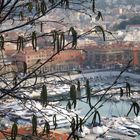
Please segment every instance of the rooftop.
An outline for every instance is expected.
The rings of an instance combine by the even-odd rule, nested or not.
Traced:
[[[49,134],[50,138],[49,140],[54,140],[54,138],[57,140],[61,139],[62,140],[67,140],[68,136],[69,136],[68,134],[64,133],[61,131],[55,130],[51,130]],[[17,136],[19,140],[20,140],[22,136],[31,136],[32,134],[32,128],[30,127],[20,127],[22,128],[18,128],[18,134]],[[48,138],[47,134],[43,134],[42,131],[43,131],[42,129],[38,129],[38,136],[32,136],[34,137],[32,138],[37,140],[39,138],[41,140],[41,139],[44,140],[48,140]],[[4,135],[4,134],[8,137],[12,136],[11,135],[11,129],[7,129],[9,130],[1,131],[0,134],[0,140],[2,140],[6,139]]]

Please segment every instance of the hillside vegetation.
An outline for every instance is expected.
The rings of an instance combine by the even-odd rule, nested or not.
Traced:
[[[122,30],[126,29],[126,26],[129,25],[136,25],[140,24],[140,19],[139,21],[140,17],[140,16],[135,16],[129,19],[130,20],[125,20],[121,22],[119,23],[121,24],[118,24],[114,25],[113,29],[116,30]]]

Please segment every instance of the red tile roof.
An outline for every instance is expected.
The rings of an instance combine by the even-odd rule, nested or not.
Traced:
[[[59,139],[63,140],[67,140],[67,139],[69,135],[66,133],[61,132],[56,130],[51,130],[49,134],[50,138],[50,140],[54,140],[54,138],[57,140],[61,140]],[[30,127],[20,127],[22,128],[18,128],[18,134],[19,136],[28,135],[32,135],[32,128]],[[5,130],[2,132],[1,130],[0,135],[0,140],[5,139],[4,133],[5,134],[9,137],[11,136],[11,129],[7,129],[9,130]],[[38,130],[39,134],[38,132],[38,136],[34,136],[33,139],[38,137],[43,140],[48,140],[48,139],[46,134],[42,134],[42,131],[40,130]]]

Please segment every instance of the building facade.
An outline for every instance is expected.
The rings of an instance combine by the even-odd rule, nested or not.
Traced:
[[[86,54],[85,62],[85,66],[89,66],[91,68],[114,68],[121,67],[127,65],[130,60],[132,59],[132,61],[131,66],[135,67],[136,66],[140,67],[140,44],[134,45],[136,44],[130,43],[114,43],[116,44],[106,45],[91,45],[85,46]]]
[[[13,62],[17,64],[19,68],[23,68],[22,67],[24,61],[27,65],[28,70],[26,70],[30,73],[31,72],[40,65],[43,64],[43,65],[39,70],[40,73],[47,72],[54,72],[63,71],[76,70],[82,68],[84,61],[84,55],[82,51],[80,50],[66,50],[62,51],[58,54],[51,58],[55,53],[53,49],[54,48],[43,48],[36,51],[33,50],[32,47],[28,47],[24,49],[24,51],[17,52],[12,55],[12,62]]]

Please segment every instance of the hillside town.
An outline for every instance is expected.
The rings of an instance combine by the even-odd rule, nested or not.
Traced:
[[[127,64],[130,59],[133,59],[132,65],[132,69],[139,71],[140,61],[140,39],[139,41],[140,35],[140,24],[133,23],[126,25],[125,29],[119,29],[115,31],[111,31],[114,25],[119,25],[122,21],[126,21],[130,19],[135,16],[139,16],[140,6],[136,4],[133,6],[125,1],[121,2],[113,1],[103,1],[106,5],[105,10],[99,3],[104,19],[105,20],[99,22],[104,28],[104,29],[112,32],[112,34],[106,33],[106,41],[103,41],[102,37],[100,37],[96,34],[91,34],[85,37],[78,40],[77,50],[67,50],[63,51],[52,60],[41,68],[40,71],[41,73],[46,72],[64,71],[69,70],[73,70],[96,69],[105,68],[109,69],[122,67]],[[4,45],[5,50],[1,55],[4,59],[5,64],[7,65],[6,69],[9,71],[14,68],[18,67],[22,68],[20,63],[24,62],[27,64],[27,68],[33,65],[38,61],[43,62],[53,54],[53,46],[44,38],[38,38],[38,45],[36,53],[32,48],[32,43],[26,43],[23,51],[18,52],[16,49],[17,44],[8,42]],[[70,13],[69,16],[73,16],[70,14],[74,14],[75,21],[71,20],[69,22],[78,24],[76,29],[79,34],[88,31],[94,22],[96,22],[95,20],[93,21],[89,18],[81,13],[82,14],[76,13]],[[3,34],[7,40],[14,39],[18,37],[18,35],[24,34],[24,31],[19,30]],[[51,19],[55,19],[58,15],[47,15],[51,21]],[[44,32],[48,30],[52,29],[51,25],[46,27],[44,24]],[[31,69],[27,69],[29,73],[33,70],[33,66]],[[62,13],[62,11],[58,11],[58,14]],[[3,66],[3,60],[0,65]],[[90,27],[86,22],[91,24]],[[91,20],[90,23],[86,21]],[[57,26],[57,28],[63,28],[61,27]],[[122,16],[126,18],[122,19]],[[115,19],[114,17],[115,14]]]
[[[38,140],[38,135],[40,139],[45,140],[52,139],[61,140],[76,139],[70,137],[73,118],[77,125],[82,119],[86,119],[85,124],[83,123],[80,129],[74,130],[74,134],[79,138],[85,140],[90,140],[94,139],[101,140],[140,140],[140,118],[139,114],[140,104],[140,74],[140,0],[125,0],[121,1],[115,0],[98,0],[96,7],[101,13],[100,17],[90,12],[92,6],[87,2],[84,8],[87,8],[86,12],[59,8],[40,18],[37,24],[32,23],[15,30],[2,33],[5,40],[3,48],[0,52],[0,93],[1,97],[0,104],[0,139],[5,139],[5,133],[8,139],[11,138],[12,124],[18,124],[18,136],[23,136],[21,140],[28,139]],[[60,33],[65,33],[65,43],[66,47],[61,51],[56,53],[54,47],[54,43],[50,34],[54,31],[63,31]],[[16,19],[10,19],[0,26],[0,32],[9,28],[20,25],[15,14]],[[70,32],[66,31],[73,26],[78,35],[76,47],[71,46],[71,37],[69,37]],[[73,109],[71,105],[75,106],[75,102],[71,103],[71,86],[75,85],[76,92],[77,106]],[[32,40],[28,38],[34,31],[38,36],[36,44],[36,49],[34,49]],[[42,105],[43,100],[40,96],[45,89],[47,96],[47,105]],[[22,44],[23,48],[19,50],[17,41],[21,37],[28,39]],[[25,24],[29,19],[30,15],[23,17],[28,13],[25,8],[24,14],[20,17]],[[33,133],[33,117],[37,117],[36,124],[37,128]],[[101,26],[102,32],[93,32],[94,26]],[[91,104],[95,104],[95,110],[85,117],[89,110],[92,110]],[[86,98],[88,90],[86,86],[89,86],[91,99]],[[44,130],[49,126],[49,136],[44,134]],[[2,92],[6,90],[9,92],[7,97]],[[77,81],[81,84],[79,95],[78,86]],[[21,0],[20,2],[21,6],[25,1]],[[39,134],[34,135],[35,131]],[[46,128],[46,122],[49,123]],[[43,22],[48,19],[47,23]],[[91,118],[93,115],[93,121]]]

